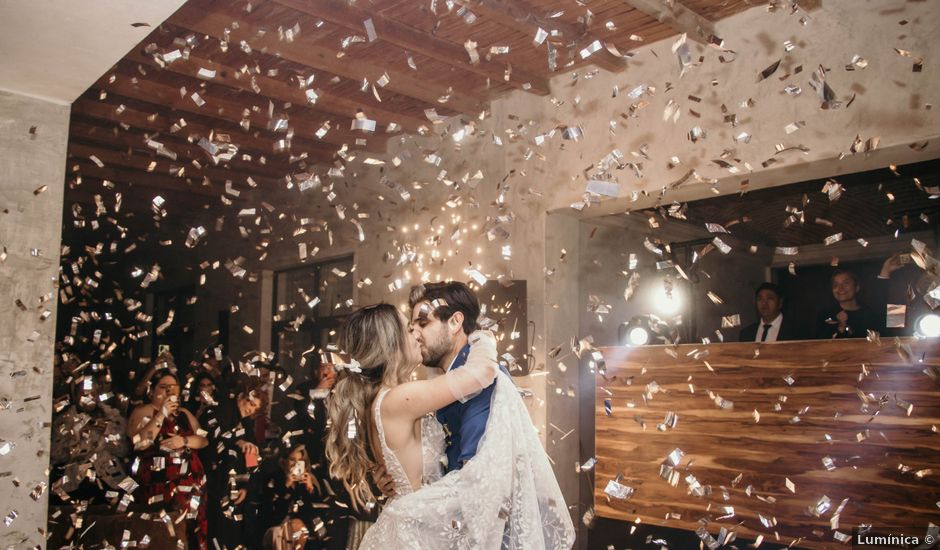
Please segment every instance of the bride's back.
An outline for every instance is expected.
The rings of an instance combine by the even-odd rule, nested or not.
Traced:
[[[375,429],[371,431],[370,443],[375,457],[381,457],[389,474],[394,481],[396,494],[403,495],[418,489],[423,485],[435,481],[441,477],[441,461],[444,450],[444,431],[431,412],[416,420],[412,419],[410,410],[397,410],[395,405],[400,403],[395,399],[386,402],[385,397],[391,392],[395,392],[395,388],[385,388],[380,391],[373,404],[372,409]]]

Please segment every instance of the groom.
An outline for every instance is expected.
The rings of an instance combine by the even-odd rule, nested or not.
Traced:
[[[467,285],[459,282],[444,282],[419,285],[411,289],[409,304],[412,310],[411,328],[420,346],[423,363],[430,369],[429,377],[437,376],[465,365],[470,349],[468,337],[476,328],[476,322],[480,312],[480,306],[476,296]],[[459,469],[476,454],[478,445],[485,431],[490,411],[491,397],[495,387],[495,382],[477,394],[454,402],[437,411],[437,417],[447,435],[447,473]]]

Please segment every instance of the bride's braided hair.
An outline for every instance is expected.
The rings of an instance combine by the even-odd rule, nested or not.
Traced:
[[[369,473],[376,464],[370,446],[370,433],[373,428],[372,404],[383,382],[391,386],[405,380],[410,373],[406,360],[407,328],[401,315],[393,305],[383,303],[359,309],[351,314],[339,331],[339,346],[358,362],[359,372],[342,369],[328,402],[327,410],[330,423],[325,450],[331,476],[342,481],[350,495],[352,505],[360,511],[375,500],[369,484]]]

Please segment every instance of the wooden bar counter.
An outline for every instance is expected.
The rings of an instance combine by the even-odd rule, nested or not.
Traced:
[[[597,516],[695,530],[708,520],[707,531],[716,538],[722,526],[747,540],[763,536],[763,542],[813,548],[848,547],[853,541],[839,542],[861,524],[874,524],[877,532],[903,532],[923,539],[930,523],[940,525],[940,365],[940,339],[804,341],[757,345],[751,343],[599,348],[605,364],[597,364],[595,408],[596,459],[594,496]],[[620,475],[620,483],[635,490],[628,499],[610,498],[604,488]],[[682,453],[675,466],[666,458],[678,449]]]

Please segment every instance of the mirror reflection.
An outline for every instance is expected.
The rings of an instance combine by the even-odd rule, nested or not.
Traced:
[[[684,203],[665,203],[656,207],[582,221],[580,241],[582,333],[593,337],[595,345],[636,345],[672,343],[768,342],[816,339],[938,335],[940,318],[931,312],[940,302],[940,280],[934,253],[938,237],[940,162],[933,161],[811,181]]]

